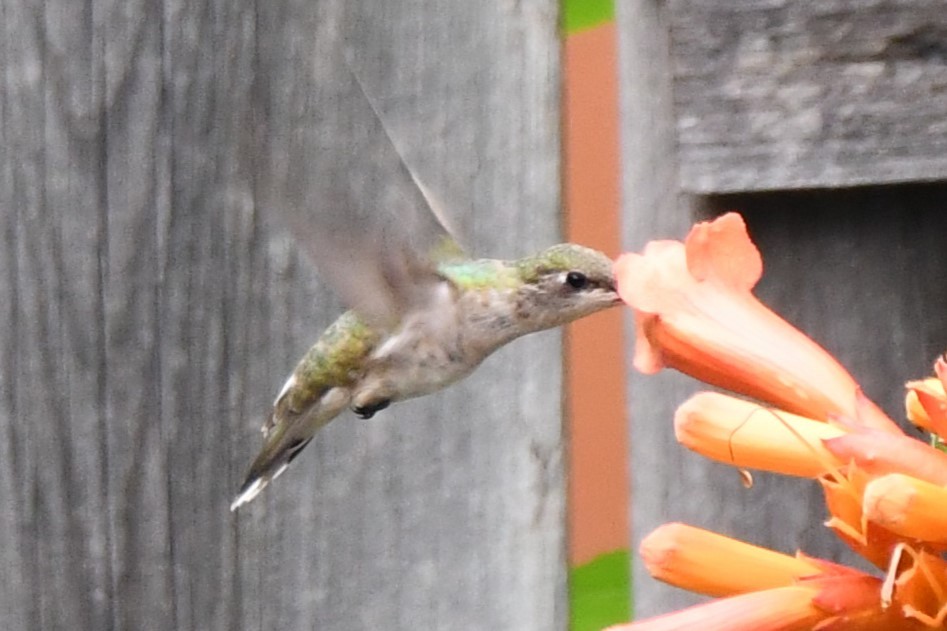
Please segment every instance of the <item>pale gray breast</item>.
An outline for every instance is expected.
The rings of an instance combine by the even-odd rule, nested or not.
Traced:
[[[495,350],[501,346],[525,333],[523,317],[518,308],[518,293],[516,289],[506,288],[490,288],[465,292],[458,302],[458,310],[461,323],[462,336],[460,343],[466,354],[478,363]]]
[[[487,289],[459,292],[446,280],[428,309],[408,314],[397,331],[374,352],[363,382],[364,387],[391,391],[396,399],[404,399],[430,393],[446,386],[469,374],[487,356],[499,346],[520,335],[519,319],[515,312],[515,291]]]
[[[455,288],[450,282],[445,281],[435,289],[426,308],[407,313],[399,327],[373,352],[359,390],[379,391],[379,395],[397,400],[423,395],[444,387],[469,372],[468,359],[460,343],[462,322]]]

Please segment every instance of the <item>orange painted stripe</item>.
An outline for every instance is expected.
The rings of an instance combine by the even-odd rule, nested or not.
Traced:
[[[570,440],[568,501],[569,557],[570,567],[586,563],[602,553],[629,549],[629,517],[628,438],[626,417],[622,309],[616,308],[571,325],[566,333],[567,375],[567,415]],[[620,181],[616,27],[614,22],[569,35],[565,40],[564,133],[565,171],[565,232],[568,240],[597,248],[614,257],[620,252]]]

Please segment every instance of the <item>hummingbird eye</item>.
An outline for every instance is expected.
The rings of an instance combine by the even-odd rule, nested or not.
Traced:
[[[586,287],[588,283],[588,279],[583,273],[575,271],[569,271],[565,278],[566,283],[571,287],[578,290]]]

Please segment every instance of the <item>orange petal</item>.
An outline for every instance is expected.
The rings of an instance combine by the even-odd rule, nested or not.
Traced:
[[[715,281],[736,291],[749,292],[761,278],[763,269],[761,256],[757,248],[747,236],[745,225],[741,216],[736,213],[727,213],[714,221],[698,223],[693,229],[686,240],[687,266],[690,273],[697,281]]]
[[[930,631],[923,625],[919,624],[914,620],[908,619],[903,616],[888,611],[881,614],[870,612],[864,615],[854,616],[837,616],[826,620],[813,627],[813,631]]]
[[[825,447],[841,461],[852,461],[861,469],[873,476],[879,476],[891,473],[903,473],[942,486],[947,485],[947,455],[918,440],[903,434],[894,434],[863,428],[854,428],[851,432],[824,441]]]
[[[851,466],[843,479],[836,476],[825,476],[820,479],[825,495],[826,503],[831,516],[825,525],[831,529],[850,547],[880,569],[886,569],[895,546],[901,542],[901,538],[880,525],[865,519],[863,511],[862,499],[865,486],[872,478],[866,472]]]
[[[891,474],[874,479],[866,485],[863,498],[864,512],[866,518],[903,537],[938,544],[947,544],[947,488],[940,486],[902,474]]]
[[[908,419],[916,426],[930,430],[930,420],[925,408],[918,399],[917,391],[922,391],[926,394],[937,400],[942,393],[942,386],[939,380],[935,376],[927,379],[910,381],[905,384],[907,392],[905,399],[905,412]]]
[[[942,390],[947,391],[947,356],[941,355],[935,362],[934,368],[935,374],[941,382]]]
[[[898,609],[886,609],[882,604],[880,595],[882,582],[877,578],[853,571],[849,575],[818,577],[801,583],[808,587],[819,587],[812,601],[815,606],[831,615],[814,627],[814,631],[882,631],[915,630],[918,626],[915,621],[906,619]]]
[[[857,383],[831,355],[759,302],[750,291],[760,274],[759,255],[748,236],[741,216],[729,213],[712,222],[695,225],[685,243],[666,241],[649,242],[642,255],[626,253],[616,261],[615,270],[620,295],[635,311],[637,334],[634,366],[649,374],[667,365],[709,383],[757,398],[789,411],[823,421],[833,414],[858,419]],[[887,431],[898,431],[897,426],[874,406],[863,422]]]
[[[912,381],[905,384],[909,391],[905,401],[906,415],[911,422],[922,428],[935,433],[942,437],[947,435],[947,399],[942,382],[937,378],[930,378],[920,381]]]
[[[751,592],[691,607],[681,611],[610,628],[605,631],[681,631],[695,629],[704,631],[916,631],[922,628],[917,620],[908,618],[896,608],[883,609],[880,596],[881,580],[850,569],[838,574],[801,579],[797,585]],[[734,564],[723,567],[740,567]]]
[[[906,568],[897,576],[893,593],[894,602],[892,606],[899,608],[903,615],[917,621],[928,628],[943,628],[947,619],[947,562],[940,558],[923,550],[915,551],[908,547],[908,563]]]
[[[687,590],[713,596],[728,596],[761,589],[792,585],[797,579],[821,573],[823,567],[819,562],[802,556],[795,557],[759,547],[702,529],[678,523],[670,523],[659,527],[643,540],[639,550],[643,563],[652,576],[662,581]],[[720,571],[726,567],[739,568],[739,571]]]
[[[839,427],[779,410],[768,409],[757,404],[715,392],[703,392],[695,395],[679,407],[675,415],[675,434],[680,443],[706,457],[738,467],[759,469],[790,475],[814,478],[845,464],[830,453],[823,444],[824,440],[844,435],[845,431]]]
[[[856,611],[880,606],[880,597],[881,579],[852,570],[847,573],[828,576],[819,576],[803,583],[807,586],[818,585],[818,592],[813,598],[813,604],[826,611],[837,614],[847,611]]]
[[[821,620],[827,619],[829,615],[812,604],[813,590],[805,587],[790,586],[748,593],[695,606],[676,612],[643,620],[629,624],[610,627],[605,631],[691,631],[696,628],[705,631],[808,631]]]
[[[893,421],[887,415],[878,405],[869,399],[858,386],[855,395],[855,416],[847,420],[855,425],[873,428],[897,434],[903,434],[901,428]]]

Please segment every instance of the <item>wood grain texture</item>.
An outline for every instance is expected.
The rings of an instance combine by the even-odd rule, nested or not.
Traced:
[[[275,215],[259,203],[256,178],[255,104],[268,104],[267,117],[295,114],[299,126],[315,111],[319,60],[311,57],[331,29],[357,53],[359,70],[413,164],[449,207],[473,251],[488,256],[521,256],[559,240],[559,56],[555,9],[546,2],[468,3],[213,0],[171,3],[54,1],[3,3],[0,100],[0,303],[7,326],[0,328],[0,624],[3,628],[164,629],[557,629],[566,624],[559,334],[552,332],[521,340],[489,360],[467,381],[443,393],[396,406],[369,422],[345,414],[323,431],[281,480],[245,510],[231,515],[227,505],[260,441],[258,428],[273,396],[302,352],[341,310]]]
[[[833,0],[811,3],[762,0],[746,2],[676,0],[669,3],[674,101],[680,153],[681,188],[690,192],[713,193],[940,180],[947,178],[947,14],[938,0]]]
[[[684,237],[692,223],[733,209],[742,212],[763,256],[765,272],[757,291],[762,300],[837,356],[876,401],[895,419],[903,418],[903,381],[929,374],[934,358],[947,347],[947,286],[940,280],[947,275],[947,257],[940,242],[947,231],[947,187],[935,184],[863,187],[850,189],[695,197],[683,191],[678,177],[684,149],[678,150],[672,100],[673,80],[668,4],[638,0],[617,5],[620,36],[625,246],[638,252],[649,239]],[[672,424],[674,409],[704,385],[669,370],[653,376],[630,375],[630,389],[633,549],[658,525],[673,521],[686,522],[790,553],[800,549],[810,554],[859,563],[822,525],[826,515],[823,498],[815,483],[756,473],[754,488],[744,490],[735,471],[697,456],[675,443]],[[700,598],[654,581],[637,561],[633,565],[635,614],[642,617],[677,609]],[[630,334],[627,355],[630,359],[634,338]]]

